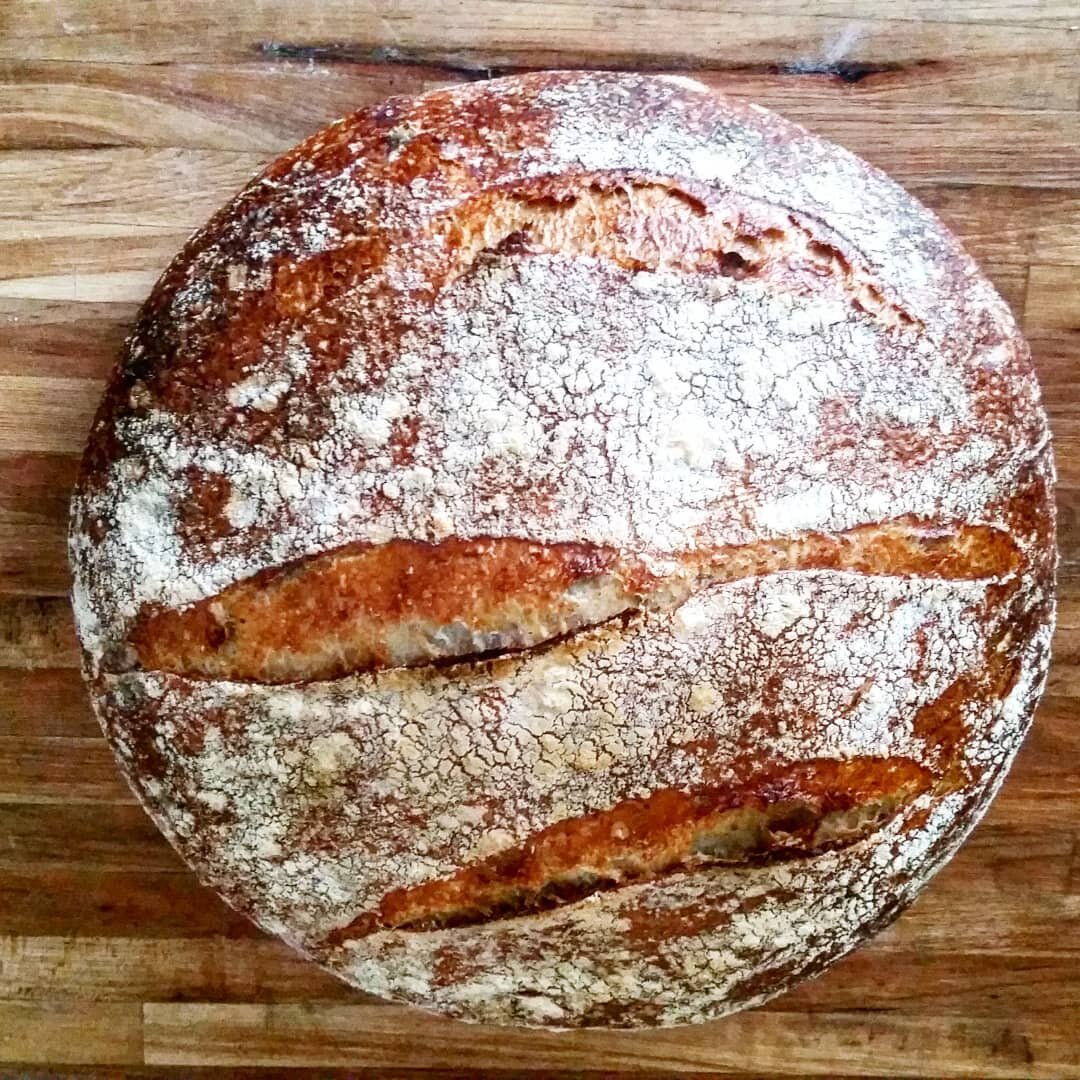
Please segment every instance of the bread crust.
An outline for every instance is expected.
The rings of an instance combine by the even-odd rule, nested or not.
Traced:
[[[466,1019],[545,1026],[681,1024],[758,1003],[833,961],[903,908],[979,820],[1027,729],[1046,675],[1053,622],[1054,520],[1050,437],[1027,349],[1004,303],[932,214],[866,163],[768,112],[665,77],[545,72],[389,101],[333,124],[271,165],[187,243],[144,305],[96,418],[73,502],[71,542],[76,617],[94,706],[138,797],[188,862],[235,906],[357,987]]]

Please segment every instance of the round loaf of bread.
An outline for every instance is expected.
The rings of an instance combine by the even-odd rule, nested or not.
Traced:
[[[272,164],[185,246],[144,305],[95,422],[74,500],[71,539],[76,618],[94,707],[139,798],[184,858],[235,907],[358,988],[469,1020],[551,1026],[685,1024],[760,1002],[823,967],[896,915],[960,844],[1002,780],[1044,685],[1053,617],[1053,468],[1048,432],[1027,350],[1004,303],[937,219],[877,170],[781,118],[679,78],[543,72],[392,100],[333,124]]]

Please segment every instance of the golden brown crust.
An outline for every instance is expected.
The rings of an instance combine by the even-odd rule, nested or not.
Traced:
[[[906,904],[979,818],[1023,736],[1045,677],[1053,612],[1053,461],[1030,359],[1006,307],[937,220],[868,165],[771,114],[669,79],[601,74],[544,73],[392,101],[339,122],[275,162],[189,243],[147,301],[96,420],[74,500],[71,538],[76,614],[96,709],[141,799],[185,857],[236,906],[362,988],[470,1019],[547,1025],[687,1023],[749,1005],[828,964]]]
[[[872,833],[933,784],[930,772],[907,758],[856,758],[846,761],[807,761],[780,769],[760,760],[740,764],[747,779],[720,787],[704,786],[696,790],[660,789],[644,799],[623,801],[608,810],[561,821],[529,837],[526,843],[466,866],[452,876],[389,892],[374,909],[328,935],[331,947],[382,929],[427,930],[480,923],[531,914],[634,882],[654,881],[674,872],[720,863],[741,863],[787,855],[809,855],[856,841]]]
[[[811,534],[778,541],[681,553],[668,575],[650,572],[638,561],[590,544],[541,545],[511,538],[449,539],[436,544],[399,540],[376,546],[351,546],[260,573],[185,609],[147,611],[136,620],[129,639],[140,667],[186,675],[273,683],[337,678],[356,672],[516,651],[608,620],[642,607],[671,607],[706,584],[783,571],[825,568],[895,576],[916,575],[958,580],[1010,576],[1020,568],[1021,554],[1007,532],[987,526],[965,526],[950,534],[925,524],[906,520],[856,528],[838,536]]]
[[[297,566],[267,570],[187,609],[160,611],[138,621],[130,639],[143,668],[214,677],[275,682],[333,678],[379,667],[412,665],[459,655],[521,648],[609,616],[632,605],[628,582],[619,582],[604,599],[600,618],[581,618],[571,590],[609,575],[617,562],[615,553],[580,544],[542,545],[509,538],[478,540],[449,539],[435,545],[408,540],[341,550],[314,557]]]

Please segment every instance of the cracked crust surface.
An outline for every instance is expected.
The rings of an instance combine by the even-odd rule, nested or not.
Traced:
[[[906,904],[979,818],[1019,744],[1044,681],[1053,619],[1053,468],[1046,425],[1026,348],[1004,304],[934,217],[866,163],[775,116],[672,80],[624,75],[543,73],[391,101],[332,125],[272,165],[190,242],[148,299],[97,418],[72,509],[76,617],[95,706],[137,793],[184,857],[237,907],[361,988],[468,1019],[557,1026],[691,1023],[760,1001],[829,963]]]

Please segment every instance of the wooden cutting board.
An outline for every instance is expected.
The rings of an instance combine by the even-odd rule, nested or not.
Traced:
[[[51,1077],[80,1064],[137,1076],[231,1074],[242,1065],[294,1066],[366,1076],[659,1075],[677,1071],[796,1076],[1080,1077],[1080,0],[913,0],[642,3],[638,0],[289,2],[0,0],[0,1060]],[[82,698],[67,599],[64,535],[67,493],[101,385],[138,303],[184,237],[269,159],[330,119],[388,94],[541,66],[629,67],[692,73],[718,88],[775,108],[880,165],[938,211],[960,235],[1012,305],[1030,338],[1055,431],[1060,479],[1060,625],[1048,691],[1031,735],[992,811],[958,856],[899,923],[825,975],[765,1008],[697,1028],[656,1033],[538,1034],[463,1027],[359,996],[260,934],[198,885],[133,801]]]

